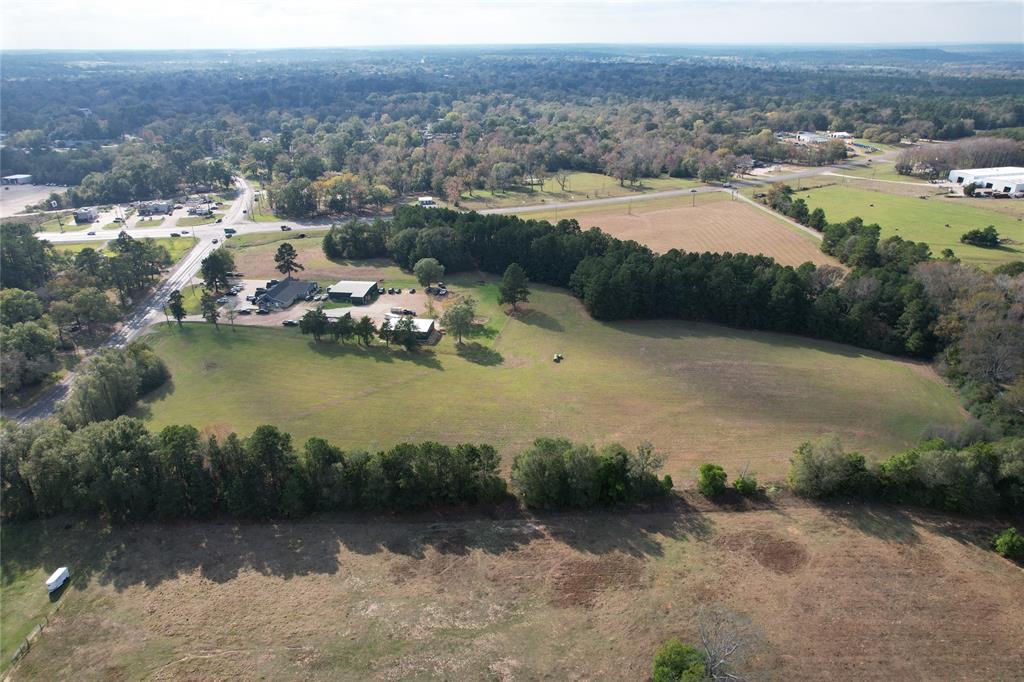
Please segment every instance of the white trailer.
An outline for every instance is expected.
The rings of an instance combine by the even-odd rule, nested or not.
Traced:
[[[69,578],[70,574],[68,567],[60,567],[54,571],[46,581],[47,591],[52,593],[62,587]]]

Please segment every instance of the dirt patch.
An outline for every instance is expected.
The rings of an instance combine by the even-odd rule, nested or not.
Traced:
[[[723,536],[718,539],[719,546],[730,551],[744,551],[761,565],[775,572],[783,574],[793,574],[808,562],[808,552],[801,544],[766,531],[744,531]]]
[[[552,601],[555,605],[567,608],[575,607],[592,608],[602,592],[608,589],[635,588],[639,586],[641,573],[643,565],[639,559],[618,553],[592,558],[574,558],[563,561],[556,567],[552,577],[554,592]]]

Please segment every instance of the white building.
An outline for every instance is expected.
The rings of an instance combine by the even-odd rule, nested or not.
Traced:
[[[2,179],[2,185],[13,185],[32,184],[32,175],[26,174],[13,174],[15,175],[4,176]]]
[[[94,222],[98,217],[98,210],[93,207],[78,208],[74,213],[74,218],[76,223],[81,224]]]
[[[437,207],[437,205],[432,197],[425,196],[423,197],[418,197],[418,205],[422,207]]]
[[[1024,176],[1024,167],[1011,167],[998,167],[967,169],[955,169],[950,171],[948,177],[949,181],[958,184],[964,185],[974,183],[977,187],[993,189],[999,178],[1006,178],[1020,176]]]
[[[827,136],[832,139],[849,139],[853,137],[850,133],[843,131],[830,131]]]
[[[819,133],[810,131],[799,131],[797,134],[797,140],[810,144],[821,144],[828,141],[828,137]]]

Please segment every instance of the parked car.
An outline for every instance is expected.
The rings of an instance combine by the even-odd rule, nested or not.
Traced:
[[[226,292],[227,297],[228,296],[237,296],[238,292],[233,289],[231,289]]]
[[[448,290],[444,288],[439,288],[437,291],[437,295],[442,297],[447,295],[448,294]]]
[[[245,300],[249,302],[255,302],[257,296],[251,295],[245,297]]]
[[[407,308],[403,310],[403,314],[409,316],[415,316],[416,312],[412,310]]]
[[[290,231],[293,229],[289,226],[285,225],[281,225],[280,227],[281,231]]]
[[[219,304],[224,304],[228,302],[228,300],[226,296],[221,296],[223,297],[218,298],[216,302]]]
[[[276,279],[272,279],[268,280],[267,285],[268,288],[273,286],[279,283],[280,280]]]
[[[412,294],[416,293],[416,289],[414,288],[410,288],[409,291],[410,294]]]
[[[291,319],[287,319],[289,320],[284,320],[282,323],[283,326],[289,326],[289,327],[298,325],[298,321]]]
[[[172,238],[175,238],[180,237],[180,234],[176,232],[172,232],[169,236]]]
[[[237,310],[238,314],[244,315],[248,315],[252,314],[252,309],[250,308],[241,308]]]
[[[222,218],[219,218],[214,222],[218,223],[222,223]]]
[[[378,290],[378,294],[381,295],[386,293],[386,289],[382,287],[379,287]]]
[[[395,287],[395,293],[397,294],[401,294],[403,289]]]
[[[182,230],[181,233],[182,235],[186,235],[190,233],[186,230]]]
[[[435,289],[435,288],[431,286],[427,286],[425,289],[425,293],[430,294],[434,293]]]
[[[257,316],[258,315],[266,315],[270,313],[271,312],[267,309],[265,308],[261,308],[256,311]]]

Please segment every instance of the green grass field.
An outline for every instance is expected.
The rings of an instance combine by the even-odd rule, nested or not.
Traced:
[[[204,225],[213,223],[224,214],[220,213],[215,213],[211,216],[206,217],[202,216],[191,216],[179,218],[176,224],[179,227],[187,227]]]
[[[55,243],[53,246],[57,252],[73,255],[87,248],[91,248],[95,250],[103,249],[107,244],[109,240],[99,240],[95,241],[67,243]]]
[[[928,242],[934,256],[938,256],[944,248],[951,248],[963,261],[985,267],[992,267],[1001,263],[1024,258],[1024,202],[1015,202],[1020,209],[1019,215],[1015,216],[1008,212],[999,212],[960,202],[965,200],[934,197],[926,199],[910,196],[903,196],[838,184],[832,186],[801,192],[796,196],[804,198],[811,209],[821,207],[830,221],[835,222],[859,216],[869,223],[878,223],[882,228],[882,237],[898,235],[906,239]],[[961,244],[960,236],[970,229],[982,228],[994,224],[1001,237],[1013,239],[1017,243],[995,249],[987,249]],[[1007,206],[1009,200],[1001,202]]]
[[[577,172],[570,174],[564,192],[554,178],[547,178],[542,187],[534,187],[532,191],[526,187],[515,188],[505,191],[474,190],[472,194],[464,192],[461,201],[462,207],[470,209],[492,208],[599,198],[637,195],[650,192],[693,187],[701,185],[698,181],[664,176],[657,178],[646,178],[634,186],[621,186],[616,178],[596,173]]]
[[[191,239],[177,238],[159,238],[155,239],[149,238],[153,241],[167,248],[173,263],[176,263],[193,248],[194,244]],[[92,248],[96,250],[101,250],[107,246],[110,240],[99,240],[95,241],[55,244],[54,248],[59,252],[72,255],[76,254],[86,248]]]
[[[916,183],[925,181],[914,177],[901,175],[896,171],[895,164],[891,163],[876,162],[868,166],[838,169],[837,173],[862,177],[868,179]]]
[[[669,474],[687,477],[695,465],[709,458],[733,468],[748,466],[764,476],[784,474],[791,450],[804,439],[834,431],[869,455],[890,453],[914,442],[928,424],[954,425],[963,421],[954,395],[927,367],[844,346],[781,335],[733,330],[712,325],[659,321],[606,324],[593,321],[574,298],[562,291],[537,287],[528,311],[519,318],[508,317],[497,305],[494,284],[480,285],[478,275],[454,278],[455,290],[477,297],[487,329],[462,351],[447,337],[436,348],[411,352],[313,342],[294,329],[238,327],[236,331],[197,323],[181,329],[161,327],[149,340],[171,368],[173,382],[137,410],[155,429],[171,423],[188,423],[219,433],[247,433],[261,423],[274,422],[291,432],[298,442],[317,434],[346,447],[378,449],[404,440],[483,441],[499,447],[506,461],[538,435],[559,435],[601,443],[618,440],[632,446],[648,439],[667,454]],[[552,364],[552,353],[564,353],[564,363]]]

